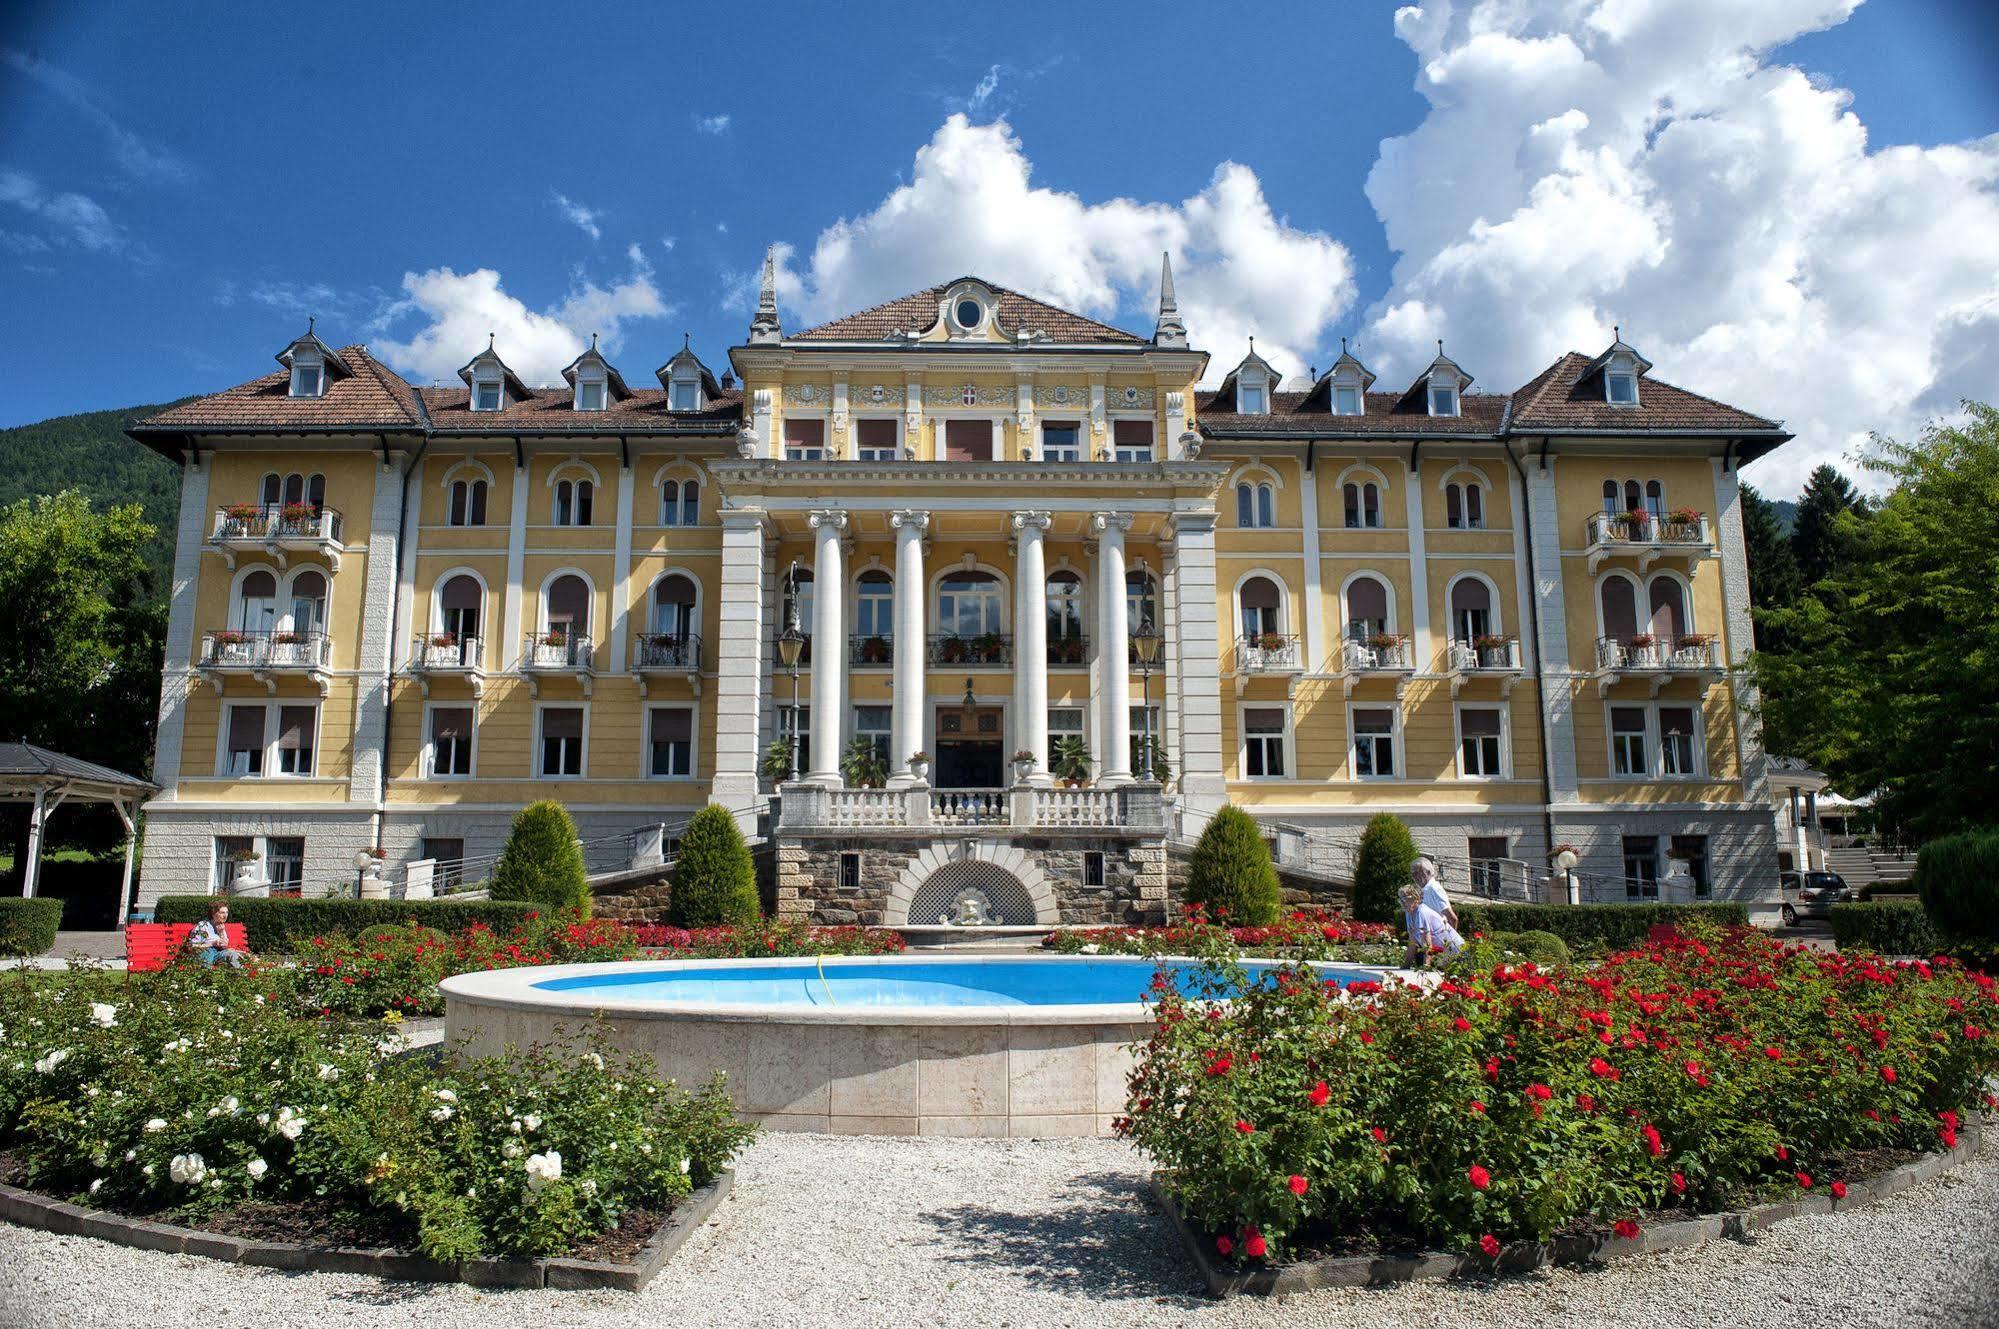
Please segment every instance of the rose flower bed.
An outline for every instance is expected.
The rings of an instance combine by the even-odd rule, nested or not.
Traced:
[[[1281,955],[1300,959],[1392,964],[1400,962],[1402,950],[1396,929],[1390,925],[1359,922],[1332,911],[1305,909],[1291,912],[1271,926],[1227,927],[1224,919],[1210,918],[1202,906],[1186,906],[1179,921],[1165,926],[1059,929],[1045,936],[1041,946],[1061,954],[1091,954],[1165,956]]]
[[[898,954],[907,948],[901,933],[891,930],[854,926],[811,926],[797,922],[765,920],[753,927],[724,926],[690,929],[659,925],[632,925],[630,929],[638,946],[646,950],[670,952],[661,958],[707,959],[816,956],[858,956]]]
[[[1849,1176],[1907,1151],[1949,1146],[1999,1066],[1993,979],[1946,963],[1893,965],[1870,955],[1822,955],[1738,931],[1722,939],[1663,942],[1611,955],[1599,966],[1544,972],[1528,964],[1456,971],[1432,992],[1362,981],[1343,991],[1289,968],[1252,985],[1228,958],[1211,959],[1192,998],[1156,984],[1156,1030],[1141,1054],[1120,1132],[1156,1159],[1169,1189],[1220,1254],[1238,1259],[1431,1247],[1496,1256],[1505,1241],[1608,1228],[1629,1237],[1655,1212],[1701,1213],[1820,1188],[1841,1196]]]
[[[625,1225],[644,1227],[715,1175],[752,1135],[717,1084],[690,1096],[603,1052],[458,1059],[389,1056],[378,1026],[291,1018],[271,974],[212,971],[184,964],[160,973],[57,986],[14,974],[0,982],[0,1172],[6,1180],[79,1203],[242,1235],[329,1244],[396,1245],[442,1260],[571,1253]]]

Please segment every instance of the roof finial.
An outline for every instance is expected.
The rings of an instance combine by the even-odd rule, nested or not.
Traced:
[[[1344,357],[1348,352],[1348,340],[1345,336],[1341,336],[1342,354]]]
[[[1614,325],[1614,342],[1621,341],[1621,325]]]
[[[691,333],[683,331],[683,350],[691,350]]]
[[[749,341],[754,344],[772,344],[782,340],[781,323],[778,312],[775,282],[775,244],[767,247],[761,274],[758,306],[751,325]]]
[[[1438,354],[1440,358],[1444,356],[1444,345],[1443,341],[1440,337],[1437,341]]]
[[[488,351],[491,352],[495,349],[495,333],[489,330],[489,344]]]
[[[309,315],[308,324],[308,331],[307,336],[310,337],[314,335],[314,330],[316,323],[316,315]]]
[[[1178,310],[1176,293],[1170,265],[1170,252],[1162,251],[1159,311],[1153,343],[1164,346],[1183,347],[1188,343],[1186,329]]]
[[[599,336],[598,332],[593,332],[592,337],[591,350],[594,352],[597,348]]]

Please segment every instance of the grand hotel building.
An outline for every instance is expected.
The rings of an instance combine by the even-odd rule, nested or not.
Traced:
[[[182,497],[142,901],[223,882],[231,857],[254,850],[268,879],[316,893],[352,887],[357,850],[379,847],[390,865],[481,859],[526,800],[558,797],[593,843],[723,805],[775,842],[772,892],[783,913],[929,923],[960,888],[978,884],[1007,922],[1136,918],[1165,909],[1173,852],[1226,802],[1264,819],[1284,858],[1338,863],[1369,815],[1393,810],[1461,883],[1540,878],[1554,846],[1576,849],[1584,899],[1651,898],[1668,878],[1693,894],[1754,895],[1770,888],[1777,854],[1752,701],[1733,670],[1751,644],[1738,469],[1788,438],[1779,425],[1663,382],[1632,345],[1566,354],[1514,392],[1483,392],[1443,351],[1410,383],[1381,384],[1353,353],[1304,375],[1249,353],[1209,391],[1163,264],[1157,327],[1142,337],[968,276],[802,331],[784,328],[767,266],[759,310],[720,376],[684,347],[638,387],[592,345],[553,388],[524,384],[497,345],[469,348],[461,386],[414,388],[357,345],[335,348],[309,331],[279,353],[280,371],[154,415],[131,434],[181,465]],[[882,788],[849,788],[841,769],[859,739],[884,767]],[[1050,756],[1082,745],[1092,763],[1082,788],[1052,778]],[[769,745],[796,737],[798,779],[766,778]],[[794,673],[779,646],[788,623],[804,638]]]

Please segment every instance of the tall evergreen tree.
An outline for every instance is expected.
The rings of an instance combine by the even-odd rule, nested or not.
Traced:
[[[1803,587],[1795,554],[1774,506],[1753,487],[1745,485],[1741,488],[1744,533],[1752,602],[1756,608],[1789,608]]]
[[[1857,534],[1841,520],[1849,515],[1859,519],[1867,513],[1863,500],[1847,477],[1831,465],[1822,464],[1813,471],[1802,492],[1794,519],[1791,546],[1803,586],[1808,588],[1849,566],[1854,557]]]

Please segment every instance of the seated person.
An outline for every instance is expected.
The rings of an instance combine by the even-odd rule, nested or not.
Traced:
[[[1455,957],[1463,946],[1463,936],[1433,907],[1424,901],[1422,889],[1412,883],[1401,887],[1400,898],[1404,909],[1408,943],[1404,964],[1411,968],[1426,968],[1433,953],[1441,952],[1445,961]]]
[[[200,956],[205,965],[211,967],[221,962],[240,969],[248,954],[230,947],[226,926],[230,909],[226,902],[218,901],[210,905],[207,918],[194,925],[186,940],[187,948]]]

